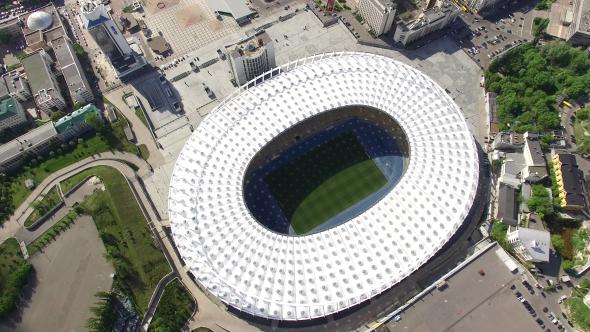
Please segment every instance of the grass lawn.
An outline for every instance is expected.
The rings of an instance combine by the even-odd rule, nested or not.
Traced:
[[[176,279],[165,287],[164,293],[159,303],[148,331],[180,331],[181,329],[193,313],[195,307],[195,303],[193,299],[181,282]]]
[[[144,314],[151,295],[158,281],[171,271],[162,252],[156,246],[152,238],[145,219],[124,177],[113,168],[101,166],[90,169],[91,173],[101,178],[107,189],[103,192],[98,192],[89,197],[82,205],[86,212],[93,217],[102,240],[107,250],[107,257],[112,263],[116,271],[114,286],[122,291],[133,300],[139,313]]]
[[[60,203],[63,202],[58,192],[57,186],[54,186],[48,193],[32,204],[33,208],[33,211],[28,217],[25,221],[24,226],[28,227],[34,224],[38,219],[44,215]]]
[[[566,300],[566,304],[570,311],[570,316],[572,320],[577,326],[581,327],[583,331],[590,331],[590,309],[583,303],[583,299],[579,297],[573,297]]]
[[[16,308],[20,293],[28,278],[33,269],[32,265],[23,259],[17,239],[9,238],[0,245],[0,319],[5,317]]]
[[[0,294],[7,279],[9,274],[18,266],[25,263],[21,253],[18,241],[14,238],[9,238],[0,245]]]
[[[74,175],[64,180],[60,183],[63,193],[65,194],[74,187],[88,177],[94,174],[95,172],[94,168],[91,168]]]
[[[26,167],[17,175],[10,178],[12,197],[12,203],[14,207],[18,207],[26,198],[30,194],[30,190],[26,188],[24,183],[26,179],[31,178],[38,184],[42,182],[47,176],[54,172],[89,156],[109,150],[109,146],[103,138],[98,136],[94,136],[80,143],[71,151],[62,155],[50,157],[39,165],[35,167]]]
[[[70,227],[74,222],[78,216],[78,213],[73,210],[67,214],[60,220],[38,237],[26,247],[30,257],[35,254],[46,246],[58,235],[63,231]]]
[[[306,233],[379,189],[388,181],[375,164],[366,153],[353,133],[343,133],[284,165],[267,176],[265,181],[287,217],[296,233],[301,234]]]
[[[142,159],[147,160],[149,159],[150,154],[149,150],[145,144],[141,144],[139,145],[138,146],[138,150],[139,148],[140,155]]]
[[[135,107],[134,111],[136,115],[146,127],[147,128],[149,129],[148,121],[145,115],[141,109],[140,107]]]

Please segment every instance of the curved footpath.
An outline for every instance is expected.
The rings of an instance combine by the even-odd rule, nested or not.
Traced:
[[[41,195],[47,193],[53,186],[70,177],[87,169],[98,166],[109,166],[115,168],[125,177],[136,200],[145,217],[149,227],[159,244],[173,272],[187,288],[196,301],[198,309],[188,323],[191,329],[203,326],[215,331],[259,331],[255,327],[229,313],[223,304],[216,302],[205,294],[190,276],[188,271],[175,252],[174,245],[162,227],[162,221],[144,185],[143,180],[153,175],[151,166],[147,162],[133,154],[121,152],[105,152],[84,159],[53,173],[39,184],[16,210],[9,220],[0,229],[0,243],[11,237],[15,237],[18,232],[29,231],[24,228],[24,219],[32,212],[31,203]],[[60,219],[54,218],[46,221],[43,228],[49,227]],[[136,173],[128,164],[134,164],[139,168]],[[154,291],[157,295],[160,287],[156,287]],[[151,303],[157,305],[158,300]],[[141,330],[145,331],[143,325]],[[155,311],[155,307],[150,310]]]

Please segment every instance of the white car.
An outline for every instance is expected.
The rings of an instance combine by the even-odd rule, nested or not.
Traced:
[[[396,322],[399,322],[401,320],[401,316],[400,315],[396,315],[393,320]]]
[[[562,295],[559,299],[558,302],[559,304],[563,303],[563,302],[567,297],[566,295]]]

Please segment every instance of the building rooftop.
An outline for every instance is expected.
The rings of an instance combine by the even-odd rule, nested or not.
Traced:
[[[90,90],[90,87],[83,70],[80,65],[74,50],[70,42],[63,37],[60,37],[52,42],[54,52],[57,62],[65,80],[73,100],[74,98],[75,92],[81,90]]]
[[[163,54],[171,50],[170,44],[166,41],[164,37],[159,35],[151,38],[148,38],[147,43],[150,48],[155,52],[159,54]]]
[[[561,163],[561,173],[563,182],[564,190],[566,193],[566,197],[565,197],[567,205],[574,205],[585,206],[586,204],[585,194],[583,186],[583,173],[578,167],[574,154],[565,153],[557,154],[557,155]]]
[[[511,186],[501,183],[499,184],[498,202],[496,218],[501,220],[507,224],[513,224],[513,225],[518,223],[518,205],[516,189]]]
[[[578,10],[575,16],[576,31],[586,34],[590,34],[590,0],[578,0],[580,3]]]
[[[243,0],[208,0],[209,6],[215,12],[223,13],[232,15],[236,21],[241,21],[248,18],[253,13],[245,3]]]
[[[42,54],[43,51],[39,51],[28,55],[21,60],[27,74],[28,81],[31,88],[33,95],[39,91],[44,90],[48,90],[54,88],[52,79],[51,75],[48,71],[46,62],[47,60]]]
[[[528,166],[542,166],[546,165],[544,154],[541,148],[540,141],[536,138],[528,138],[525,140],[525,144],[527,147],[526,152],[528,149],[527,158],[527,162]]]
[[[229,53],[232,58],[238,58],[243,56],[250,57],[257,57],[260,53],[264,51],[264,46],[273,42],[270,37],[265,31],[261,31],[254,35],[241,41],[236,44],[229,47]]]
[[[93,112],[98,114],[99,110],[92,104],[89,104],[79,109],[74,111],[55,122],[55,127],[58,133],[62,133],[66,130],[79,124],[85,122],[85,118],[87,114],[93,113]]]
[[[550,253],[550,235],[549,231],[526,228],[522,228],[518,227],[515,231],[519,241],[526,251],[531,257],[533,261],[541,262],[548,262]]]
[[[28,88],[27,83],[23,76],[20,72],[14,71],[1,76],[3,77],[0,81],[0,96],[7,94],[14,93],[18,92],[19,90]]]
[[[19,154],[23,151],[39,144],[57,135],[57,132],[52,122],[50,122],[28,132],[21,136],[7,143],[0,146],[0,164],[1,164]]]
[[[19,110],[16,105],[17,102],[13,97],[9,96],[2,96],[4,97],[0,97],[0,121],[13,116],[17,114]]]
[[[33,12],[29,12],[21,16],[20,19],[27,24],[22,25],[22,30],[28,47],[32,50],[36,50],[55,39],[66,35],[63,25],[56,8],[51,2],[45,6]]]

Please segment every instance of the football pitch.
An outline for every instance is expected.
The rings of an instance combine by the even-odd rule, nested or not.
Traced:
[[[381,188],[387,183],[387,179],[367,154],[352,132],[341,134],[299,157],[287,163],[267,176],[265,180],[296,234],[305,234]]]

